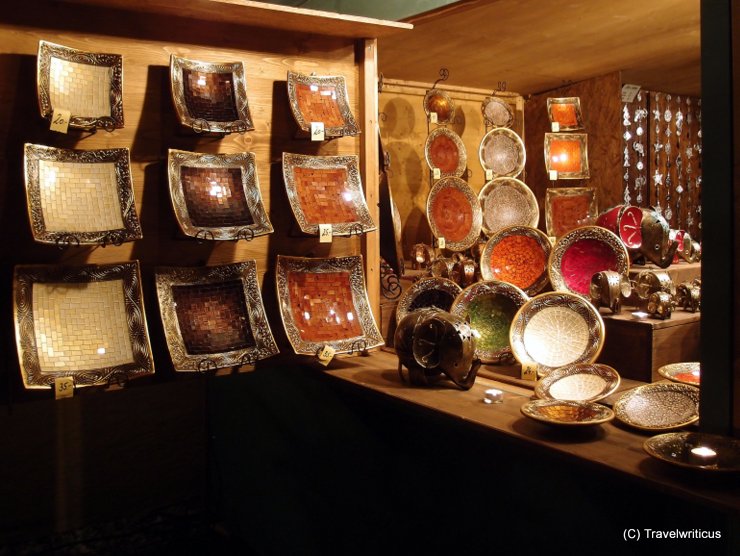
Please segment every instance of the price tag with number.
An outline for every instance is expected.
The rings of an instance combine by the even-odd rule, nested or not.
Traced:
[[[560,126],[559,122],[551,122],[551,131],[555,133],[559,132],[560,130]]]
[[[71,113],[69,110],[61,109],[54,109],[51,120],[50,129],[57,132],[63,133],[67,133],[71,117]]]
[[[549,179],[552,181],[557,181],[558,179],[558,171],[556,170],[550,170],[549,173]]]
[[[74,393],[74,381],[72,377],[61,377],[55,379],[54,385],[55,399],[60,399],[72,397]]]
[[[437,180],[441,178],[441,170],[438,168],[433,168],[433,179]]]
[[[430,115],[430,122],[433,123],[437,123],[438,121],[438,116],[436,112],[431,112]]]
[[[331,224],[319,224],[319,239],[320,243],[331,243],[333,240],[333,232]]]
[[[318,359],[321,364],[327,366],[333,358],[336,352],[331,346],[325,345],[321,350],[318,355]]]
[[[323,122],[311,122],[310,127],[311,141],[324,141],[325,137],[325,130]]]
[[[526,362],[522,363],[521,374],[521,379],[526,380],[533,381],[537,381],[537,364],[533,362]]]
[[[489,169],[486,169],[485,173],[485,177],[486,181],[491,181],[493,178],[493,170]]]
[[[444,237],[439,237],[437,241],[438,248],[443,249],[446,247],[446,242]]]

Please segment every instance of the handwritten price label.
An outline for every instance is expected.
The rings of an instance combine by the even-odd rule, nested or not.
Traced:
[[[438,121],[438,116],[436,112],[431,112],[430,115],[430,122],[436,124]]]
[[[325,130],[323,122],[311,122],[310,127],[311,141],[324,141],[325,137]]]
[[[560,130],[560,126],[559,122],[551,122],[551,131],[555,133],[559,132]]]
[[[440,237],[437,242],[438,246],[438,248],[443,249],[446,247],[446,242],[444,237]]]
[[[522,363],[521,375],[521,379],[526,380],[533,381],[537,381],[537,364],[530,362],[528,363]]]
[[[441,170],[438,168],[433,168],[433,179],[437,180],[441,178]]]
[[[552,181],[557,181],[558,179],[558,171],[556,170],[550,170],[549,173],[549,179]]]
[[[331,243],[333,239],[333,232],[331,224],[319,224],[319,243]]]
[[[72,377],[63,377],[59,378],[56,378],[54,384],[55,399],[61,399],[66,398],[73,397],[74,391],[74,381]]]
[[[69,110],[61,109],[54,109],[51,120],[50,130],[62,133],[67,133],[71,117],[71,113]]]
[[[488,168],[485,172],[485,177],[486,181],[491,181],[493,178],[493,170],[489,169]]]
[[[322,365],[327,366],[334,356],[336,352],[331,346],[325,345],[319,353],[317,358]]]

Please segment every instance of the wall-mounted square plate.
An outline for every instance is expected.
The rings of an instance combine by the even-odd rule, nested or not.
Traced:
[[[594,223],[598,215],[596,192],[595,188],[581,187],[567,188],[546,188],[545,211],[547,235],[558,238],[577,227]]]
[[[546,133],[544,143],[545,164],[547,172],[556,171],[558,179],[583,179],[589,177],[588,144],[588,135],[584,133]]]
[[[583,119],[579,97],[561,97],[559,98],[547,98],[547,106],[548,116],[551,123],[558,123],[560,131],[571,131],[585,128],[584,127]]]
[[[323,76],[309,75],[288,71],[287,76],[287,87],[290,106],[296,122],[301,130],[311,133],[311,122],[324,123],[324,136],[331,137],[350,136],[357,135],[360,131],[351,110],[344,76]]]

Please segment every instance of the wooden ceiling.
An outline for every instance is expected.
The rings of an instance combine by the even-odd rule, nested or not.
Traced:
[[[524,94],[536,93],[618,70],[622,71],[622,82],[641,85],[644,89],[700,96],[700,0],[470,0],[410,20],[414,25],[413,31],[403,31],[379,39],[379,69],[386,78],[433,83],[444,65],[450,72],[448,84],[494,90],[505,80],[508,90]]]

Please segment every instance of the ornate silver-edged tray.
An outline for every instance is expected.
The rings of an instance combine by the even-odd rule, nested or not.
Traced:
[[[546,172],[556,171],[558,179],[581,179],[588,178],[590,174],[588,156],[588,135],[584,133],[545,133],[544,146]]]
[[[400,322],[406,315],[418,309],[433,307],[449,312],[456,297],[462,292],[462,288],[452,280],[440,277],[424,277],[415,282],[404,291],[399,298],[396,310],[396,322]]]
[[[282,153],[283,173],[287,195],[293,212],[302,232],[318,236],[321,224],[332,224],[332,234],[345,236],[373,231],[376,227],[369,212],[363,192],[357,155],[323,156],[315,156],[287,153]]]
[[[284,256],[278,255],[276,271],[277,294],[283,323],[288,338],[296,354],[316,355],[326,346],[333,348],[336,353],[355,353],[381,346],[384,342],[370,309],[365,283],[361,256],[354,256],[331,258],[309,258]]]
[[[551,245],[546,235],[536,228],[525,226],[512,226],[503,229],[492,235],[483,248],[480,259],[480,268],[482,277],[486,280],[499,280],[508,282],[520,288],[529,296],[536,295],[548,284],[548,262],[551,249]]]
[[[607,397],[617,389],[621,381],[619,373],[613,368],[607,365],[594,363],[577,363],[564,366],[554,370],[546,376],[539,380],[535,387],[535,393],[538,398],[586,402],[595,402]]]
[[[41,40],[39,44],[37,60],[37,87],[39,108],[42,118],[51,119],[55,111],[66,110],[70,113],[69,126],[82,129],[103,128],[109,131],[124,126],[122,87],[122,56],[115,54],[91,53]]]
[[[136,209],[130,167],[129,152],[127,148],[104,149],[84,151],[63,149],[26,143],[24,150],[25,183],[28,213],[34,239],[38,242],[62,245],[97,244],[118,244],[142,238],[142,232]]]
[[[454,119],[455,113],[455,105],[453,100],[447,91],[434,88],[426,91],[423,101],[423,107],[428,119],[432,114],[436,114],[437,123],[442,124],[450,123]]]
[[[263,205],[254,154],[249,152],[229,154],[206,154],[170,149],[168,153],[168,176],[170,196],[177,221],[184,234],[198,239],[221,240],[251,239],[274,231]]]
[[[672,432],[654,436],[646,440],[643,444],[644,450],[651,456],[666,463],[679,467],[717,473],[740,473],[740,440],[734,438],[712,434],[692,432]]]
[[[454,251],[462,251],[472,246],[479,239],[482,221],[482,212],[475,193],[465,181],[456,177],[448,177],[436,181],[428,194],[426,209],[427,218],[432,232],[436,238],[444,238],[447,249]]]
[[[584,128],[581,106],[579,97],[561,97],[557,98],[547,98],[547,110],[549,119],[551,123],[557,123],[559,127],[559,131],[572,131]]]
[[[479,147],[479,160],[484,170],[490,170],[495,177],[516,177],[523,171],[526,161],[526,153],[524,144],[520,136],[510,129],[503,127],[491,129],[483,138]]]
[[[606,423],[614,419],[614,413],[610,408],[596,403],[564,400],[548,400],[538,399],[529,401],[522,405],[520,410],[523,415],[538,421],[552,425],[573,426],[588,426]]]
[[[511,226],[528,226],[536,229],[539,222],[539,207],[536,197],[530,188],[523,182],[515,178],[499,177],[487,182],[479,192],[478,197],[483,214],[482,227],[484,233],[489,237],[504,228]]]
[[[329,137],[352,136],[357,135],[360,131],[350,107],[346,84],[344,76],[325,76],[309,75],[288,71],[287,76],[287,88],[290,106],[295,120],[301,130],[311,133],[311,122],[323,123],[325,136]]]
[[[156,269],[155,277],[160,311],[167,343],[175,371],[204,371],[226,367],[250,364],[278,353],[278,349],[272,334],[265,312],[259,287],[255,260],[250,260],[231,264],[206,267],[161,267]]]
[[[438,127],[433,129],[426,139],[424,149],[426,161],[431,170],[439,169],[440,177],[447,177],[451,176],[460,177],[464,172],[467,165],[467,156],[465,147],[459,135],[447,127]]]
[[[76,387],[104,384],[121,378],[126,379],[154,373],[154,366],[142,299],[141,281],[138,260],[124,263],[70,267],[51,265],[17,265],[14,271],[13,294],[16,340],[24,388],[33,389],[53,387],[57,378],[72,377]]]
[[[699,420],[699,389],[694,386],[672,382],[646,384],[623,393],[613,406],[617,419],[625,424],[642,430],[659,431],[666,431],[681,428]]]
[[[547,188],[545,200],[545,214],[547,235],[558,238],[577,227],[593,224],[596,220],[598,215],[596,192],[594,188],[583,187],[565,188]]]
[[[700,362],[680,362],[661,366],[658,370],[659,375],[672,381],[696,386],[700,386],[701,379]]]
[[[489,125],[495,127],[504,127],[511,128],[515,119],[514,111],[511,105],[505,99],[493,96],[485,98],[481,105],[481,111],[485,122]]]
[[[246,82],[243,62],[230,62],[212,63],[193,60],[171,55],[170,60],[170,71],[171,93],[176,112],[180,123],[198,133],[242,133],[254,129],[250,113],[246,91]]]

